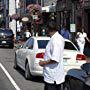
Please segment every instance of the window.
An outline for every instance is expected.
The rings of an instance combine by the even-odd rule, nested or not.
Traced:
[[[33,49],[33,46],[34,40],[35,39],[32,38],[28,39],[28,41],[24,44],[23,48]]]
[[[26,0],[26,6],[28,6],[30,4],[35,4],[36,2],[36,0]]]
[[[72,50],[76,50],[75,46],[70,42],[65,41],[65,45],[64,49]]]
[[[47,44],[49,40],[39,40],[37,41],[38,43],[38,48],[41,49],[45,49]]]

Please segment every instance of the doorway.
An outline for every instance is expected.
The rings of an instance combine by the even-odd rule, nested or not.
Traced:
[[[84,12],[84,18],[83,16],[84,19],[83,24],[85,28],[86,33],[87,32],[89,40],[90,38],[90,9],[85,9]]]
[[[87,33],[87,37],[90,39],[90,9],[86,9],[84,15],[85,13],[84,18],[84,26],[87,28],[85,28]],[[90,43],[86,40],[84,51],[84,54],[88,57],[90,57]]]

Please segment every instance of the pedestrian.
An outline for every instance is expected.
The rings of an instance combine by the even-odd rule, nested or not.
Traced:
[[[76,41],[78,46],[81,53],[83,54],[85,43],[86,42],[85,39],[90,43],[90,41],[88,37],[87,38],[87,33],[85,31],[84,27],[82,27],[81,31],[77,32],[76,37]]]
[[[65,25],[62,27],[63,28],[59,30],[59,32],[63,37],[63,38],[67,39],[71,39],[71,35],[69,31]]]
[[[44,90],[61,90],[61,85],[65,80],[65,75],[63,63],[63,59],[64,45],[65,42],[64,39],[58,32],[57,26],[55,22],[54,21],[50,21],[47,26],[48,28],[48,32],[51,38],[46,47],[44,58],[44,61],[41,61],[40,60],[39,65],[43,67],[43,73],[45,85]]]
[[[46,35],[45,30],[43,27],[42,32],[42,36],[45,36]]]
[[[31,37],[31,32],[30,34],[29,30],[26,30],[25,34],[26,40],[30,37]]]

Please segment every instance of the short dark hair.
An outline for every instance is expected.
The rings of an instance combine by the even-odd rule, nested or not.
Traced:
[[[55,21],[52,21],[48,22],[48,26],[47,24],[48,31],[51,31],[49,32],[54,31],[58,31],[58,29],[57,25]]]

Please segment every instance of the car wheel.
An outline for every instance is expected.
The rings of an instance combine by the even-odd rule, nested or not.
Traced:
[[[15,52],[15,54],[14,64],[14,68],[17,69],[18,69],[17,61],[16,54]]]
[[[70,82],[68,81],[67,80],[64,84],[64,88],[63,86],[64,90],[71,90],[70,87]]]
[[[25,78],[28,80],[32,78],[30,77],[32,77],[30,73],[29,64],[27,62],[25,70]]]
[[[83,90],[83,82],[78,79],[74,77],[68,77],[65,82],[64,89],[65,90]]]

